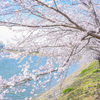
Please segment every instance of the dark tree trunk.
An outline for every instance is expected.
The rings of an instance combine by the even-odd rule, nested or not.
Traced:
[[[100,57],[97,58],[97,59],[99,63],[99,69],[100,67]]]

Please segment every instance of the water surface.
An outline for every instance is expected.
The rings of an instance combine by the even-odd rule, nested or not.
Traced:
[[[21,65],[25,64],[25,62],[30,58],[28,57],[26,58],[19,64],[18,62],[19,60],[5,58],[1,60],[0,61],[0,75],[4,78],[8,80],[9,78],[16,74],[17,76],[19,73],[23,73],[21,72],[21,68],[17,67],[21,64]],[[12,92],[11,91],[8,95],[7,93],[7,97],[12,98],[12,100],[24,100],[25,97],[35,97],[31,94],[30,93],[31,89],[32,90],[32,87],[24,87],[28,90],[22,93],[15,94]],[[45,65],[46,61],[48,58],[44,58],[40,57],[42,58],[35,56],[32,57],[33,63],[29,64],[32,66],[28,69],[31,71],[34,69],[37,69],[39,66],[44,65]],[[77,70],[79,68],[79,64],[75,63],[72,65],[71,66],[68,71],[67,77]],[[40,88],[36,91],[36,95],[37,93],[38,95],[44,92],[45,91],[47,91],[42,88]],[[51,82],[50,88],[51,88],[57,84],[57,80],[53,80],[55,81]],[[37,66],[36,64],[39,60],[40,62]],[[33,81],[29,83],[32,85],[33,83]]]

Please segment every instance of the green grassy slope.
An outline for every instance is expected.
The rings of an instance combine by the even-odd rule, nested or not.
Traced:
[[[100,68],[98,62],[99,61],[94,60],[96,61],[94,61],[89,65],[87,69],[83,70],[80,75],[74,83],[69,87],[62,91],[64,92],[62,92],[63,96],[57,100],[100,100]]]

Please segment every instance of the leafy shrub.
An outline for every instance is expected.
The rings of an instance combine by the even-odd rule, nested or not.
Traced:
[[[100,72],[100,69],[94,69],[96,70],[92,71],[92,73]]]
[[[82,75],[87,72],[91,70],[93,68],[90,67],[90,68],[85,69],[81,72],[81,76]]]
[[[63,91],[63,94],[67,93],[73,90],[75,88],[72,87],[70,87],[68,88]]]
[[[89,75],[87,74],[92,72],[91,71],[93,72],[91,73],[98,72],[100,71],[96,71],[98,70],[96,69],[99,65],[98,61],[96,60],[94,60],[89,66],[86,70],[85,68],[81,73],[81,76],[85,75]],[[95,68],[96,70],[94,71],[93,71]]]

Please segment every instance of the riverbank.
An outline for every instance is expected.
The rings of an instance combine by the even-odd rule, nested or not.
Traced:
[[[78,77],[82,71],[83,70],[87,68],[88,68],[89,64],[87,65],[85,65],[80,68],[75,72],[67,78],[64,80],[62,84],[60,83],[55,86],[43,94],[38,97],[38,98],[35,99],[37,100],[56,100],[62,96],[63,96],[62,91],[66,88],[72,85]]]
[[[67,88],[62,91],[63,96],[56,100],[100,100],[100,69],[99,64],[97,60],[93,61],[88,67],[89,68],[84,69],[80,74],[79,76],[71,86]]]

